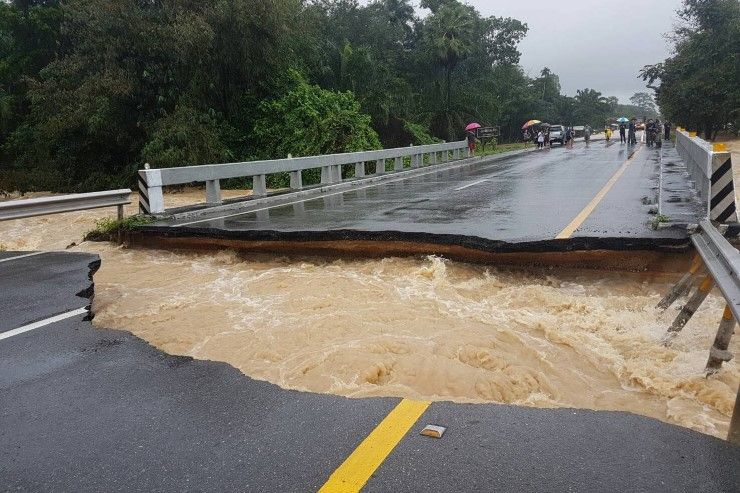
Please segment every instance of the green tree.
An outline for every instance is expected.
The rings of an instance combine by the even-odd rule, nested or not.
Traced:
[[[434,12],[424,23],[423,35],[426,48],[436,62],[444,71],[444,104],[446,112],[450,114],[452,98],[452,75],[457,65],[472,52],[475,38],[475,32],[476,17],[474,9],[455,2],[443,5]],[[449,118],[447,122],[447,133],[450,138],[454,135],[454,131],[451,127]]]
[[[351,92],[334,92],[306,83],[298,74],[294,72],[294,87],[280,98],[260,103],[260,116],[254,126],[254,138],[261,143],[260,156],[266,158],[282,158],[290,154],[294,156],[307,156],[377,149],[381,148],[377,133],[372,129],[370,117],[362,113],[359,104]]]
[[[602,126],[611,114],[612,106],[607,98],[597,91],[592,89],[588,89],[578,90],[574,99],[575,103],[574,116],[576,120],[571,123],[577,123],[585,125],[589,125],[595,128]]]
[[[27,94],[30,86],[38,77],[40,71],[56,56],[60,35],[59,28],[62,16],[58,0],[17,0],[9,3],[0,2],[0,148],[8,137],[28,115],[30,104]]]
[[[737,128],[740,123],[740,16],[740,4],[735,0],[685,0],[679,14],[684,23],[674,31],[674,55],[660,63],[642,68],[641,75],[655,91],[658,104],[665,117],[692,130],[703,131],[706,138],[713,138],[716,129],[731,123]]]
[[[638,107],[645,115],[649,114],[652,115],[656,113],[656,109],[654,99],[649,93],[645,92],[639,92],[630,97],[630,101],[633,105]]]

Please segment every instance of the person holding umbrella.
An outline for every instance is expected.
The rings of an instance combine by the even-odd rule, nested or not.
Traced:
[[[626,143],[627,141],[626,132],[627,128],[627,124],[629,121],[626,117],[622,117],[617,120],[619,124],[620,142],[621,143]]]
[[[528,121],[521,127],[525,131],[524,135],[525,140],[525,144],[531,138],[533,142],[536,142],[536,137],[537,133],[532,129],[529,128],[541,123],[541,121],[532,119]]]
[[[470,156],[474,156],[476,149],[476,141],[477,137],[475,131],[476,129],[481,128],[481,125],[477,123],[471,123],[465,128],[466,134],[469,151]]]
[[[628,130],[628,145],[636,145],[637,142],[636,137],[636,118],[633,117],[630,121],[629,123]]]

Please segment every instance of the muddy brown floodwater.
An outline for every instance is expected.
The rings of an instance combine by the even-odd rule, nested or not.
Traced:
[[[71,249],[101,254],[102,266],[96,275],[95,326],[127,330],[169,353],[230,363],[250,377],[266,380],[286,388],[358,397],[393,396],[462,402],[496,402],[539,407],[571,407],[634,412],[718,436],[725,436],[740,377],[740,369],[734,360],[709,379],[702,372],[724,306],[722,298],[715,292],[668,348],[660,342],[677,309],[662,313],[653,308],[676,275],[547,269],[526,270],[498,268],[448,261],[435,257],[336,261],[307,258],[279,258],[226,251],[203,253],[129,249],[110,244],[86,242]],[[0,241],[8,248],[53,248],[81,241],[77,229],[50,230],[43,218],[0,223]],[[67,226],[92,222],[88,213],[67,213]],[[738,355],[740,344],[736,336],[729,350]]]

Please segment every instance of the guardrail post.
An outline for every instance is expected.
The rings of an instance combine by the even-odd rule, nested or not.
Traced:
[[[728,441],[734,444],[740,445],[740,387],[737,394],[736,400],[730,424],[728,436]]]
[[[732,354],[727,350],[736,326],[736,322],[730,309],[729,306],[725,306],[723,316],[712,347],[710,349],[710,355],[706,365],[705,371],[709,374],[716,373],[721,367],[723,362],[732,360]]]
[[[139,185],[139,204],[140,212],[144,214],[160,214],[165,212],[164,201],[162,186],[161,170],[155,169],[139,170],[138,187]]]
[[[303,188],[302,179],[302,173],[299,169],[298,171],[294,171],[290,172],[290,188],[293,190],[300,190]]]
[[[355,164],[355,177],[358,178],[364,177],[366,176],[365,171],[365,162],[360,162]]]
[[[715,144],[713,148],[711,164],[710,219],[722,223],[737,223],[738,219],[736,207],[736,201],[732,168],[732,154],[728,152],[724,144]]]
[[[703,265],[701,258],[697,253],[694,258],[688,272],[673,287],[665,297],[660,301],[656,307],[657,309],[665,310],[673,304],[678,298],[689,290],[695,276],[702,267]]]
[[[437,151],[430,153],[430,164],[435,165],[433,164],[437,164]]]
[[[699,286],[697,290],[687,302],[682,309],[668,330],[669,333],[675,333],[680,332],[698,309],[709,294],[715,283],[711,276],[706,276]]]
[[[124,206],[122,205],[118,205],[117,208],[117,217],[119,221],[122,221],[124,218]]]
[[[253,181],[253,185],[252,192],[253,196],[262,196],[266,195],[267,190],[266,183],[266,175],[257,175],[252,177]]]
[[[385,159],[381,159],[376,161],[376,174],[379,175],[385,174]]]
[[[221,197],[220,180],[210,180],[206,182],[206,204],[212,204],[217,205],[222,203]]]
[[[400,157],[396,157],[394,161],[394,171],[402,171],[404,166],[403,161],[404,160]]]
[[[455,148],[453,152],[453,160],[457,160],[460,159],[460,150],[459,148]]]
[[[334,183],[340,183],[342,180],[342,166],[340,165],[334,165],[336,166],[332,166],[333,176]]]

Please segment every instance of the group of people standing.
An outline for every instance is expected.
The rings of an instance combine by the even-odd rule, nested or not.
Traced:
[[[550,134],[550,127],[544,126],[537,131],[531,130],[528,128],[524,130],[523,137],[525,147],[530,140],[537,144],[538,149],[543,149],[546,147],[551,147]],[[564,137],[566,148],[572,148],[575,135],[575,132],[572,127],[565,127],[564,130],[565,134]],[[589,136],[590,138],[590,131]]]
[[[649,119],[645,125],[645,139],[648,146],[651,147],[655,145],[660,146],[661,142],[660,139],[662,134],[664,140],[670,140],[671,123],[667,122],[661,123],[659,119]],[[636,118],[632,118],[628,123],[620,123],[619,127],[620,137],[620,143],[626,143],[629,145],[636,145],[637,141],[636,136],[637,125]]]

